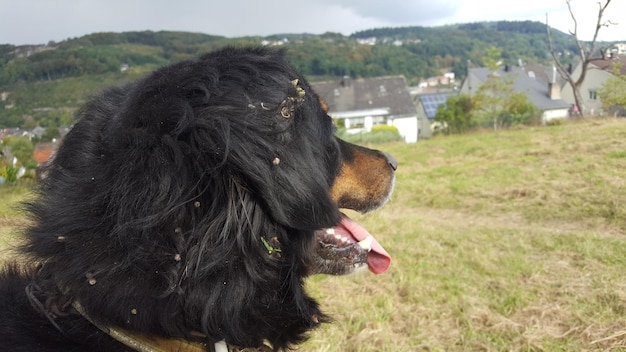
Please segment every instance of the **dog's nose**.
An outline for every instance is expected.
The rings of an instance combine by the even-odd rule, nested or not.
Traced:
[[[387,153],[383,153],[386,158],[388,162],[388,163],[394,171],[397,170],[397,160],[391,155]]]

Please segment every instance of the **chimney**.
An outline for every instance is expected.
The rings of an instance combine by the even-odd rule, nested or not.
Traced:
[[[553,100],[560,99],[561,99],[560,90],[560,88],[558,84],[556,83],[549,83],[548,86],[548,92],[549,98]]]
[[[552,67],[553,71],[551,82],[548,85],[548,95],[551,100],[561,99],[560,91],[560,87],[556,81],[556,67],[554,66]]]

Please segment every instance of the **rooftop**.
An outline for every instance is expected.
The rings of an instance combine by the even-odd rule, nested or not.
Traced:
[[[546,110],[567,108],[571,105],[562,99],[551,99],[548,94],[548,82],[534,75],[529,75],[525,69],[517,66],[513,67],[502,67],[496,72],[501,76],[514,76],[513,88],[517,92],[525,94],[534,105],[541,110]],[[488,76],[493,73],[491,69],[480,67],[482,68],[471,68],[470,73],[474,78],[478,79],[481,83],[487,81]],[[477,87],[479,85],[473,85]]]
[[[331,115],[364,110],[371,110],[388,109],[389,116],[397,116],[416,115],[416,109],[409,92],[404,76],[384,76],[386,77],[364,78],[353,79],[345,76],[342,80],[333,81],[315,82],[311,84],[318,95],[325,101],[329,108]]]

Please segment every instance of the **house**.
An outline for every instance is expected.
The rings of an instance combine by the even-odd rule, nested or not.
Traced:
[[[3,128],[5,129],[0,129],[0,139],[2,139],[9,136],[19,136],[17,137],[24,136],[29,136],[29,134],[28,130],[20,129],[22,128]]]
[[[368,38],[357,38],[357,42],[362,45],[375,45],[377,41],[377,38],[375,37],[372,37]]]
[[[33,157],[36,163],[39,165],[46,163],[54,153],[58,147],[58,143],[37,143],[34,148]]]
[[[528,99],[542,114],[541,119],[544,124],[554,119],[564,119],[569,117],[569,112],[572,104],[562,98],[560,85],[557,79],[556,71],[554,69],[552,75],[545,74],[545,72],[535,72],[538,70],[523,66],[507,66],[499,68],[495,73],[501,77],[509,76],[513,82],[513,88],[516,92],[524,94],[528,97]],[[460,92],[462,94],[474,95],[478,89],[494,72],[490,68],[480,68],[470,68],[468,74],[461,87]],[[542,77],[550,77],[548,81]]]
[[[616,56],[622,56],[626,55],[626,43],[616,43],[611,47],[607,49],[605,54],[607,57]]]
[[[626,76],[626,56],[615,56],[615,57],[603,59],[596,59],[591,61],[588,67],[586,76],[580,88],[582,103],[582,114],[586,116],[592,116],[601,115],[605,113],[602,108],[602,104],[601,100],[597,95],[597,91],[609,78],[613,76],[613,63],[621,63],[621,74]],[[569,83],[565,83],[562,88],[562,98],[571,104],[575,104],[573,89]],[[580,64],[573,69],[571,76],[576,80],[580,75],[582,69]]]
[[[415,98],[418,116],[418,120],[423,121],[428,121],[428,128],[423,128],[420,137],[427,138],[432,137],[432,130],[431,126],[435,121],[435,117],[437,110],[440,105],[445,104],[451,94],[456,94],[452,92],[448,91],[446,92],[427,93],[417,94]]]
[[[422,126],[429,125],[425,120],[422,125],[418,122],[417,111],[409,92],[404,76],[384,76],[386,77],[364,78],[354,79],[347,77],[337,81],[316,82],[311,84],[319,96],[325,101],[329,108],[329,115],[335,119],[343,119],[348,133],[357,133],[363,131],[369,132],[374,125],[392,125],[396,127],[406,143],[417,143]]]

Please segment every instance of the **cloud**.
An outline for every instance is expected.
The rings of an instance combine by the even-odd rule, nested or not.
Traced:
[[[23,44],[45,43],[51,40],[58,41],[96,32],[111,32],[153,30],[171,30],[197,32],[231,37],[288,33],[312,33],[337,32],[346,35],[362,30],[383,27],[416,26],[428,26],[481,21],[510,20],[532,20],[544,22],[546,13],[550,13],[550,24],[565,32],[573,26],[564,0],[528,0],[509,2],[489,0],[313,0],[290,2],[279,0],[252,1],[246,0],[211,1],[201,0],[53,0],[0,0],[0,43]],[[571,0],[578,21],[581,39],[590,40],[597,11],[597,2],[589,0]],[[626,39],[624,33],[625,22],[619,25],[601,29],[600,40]],[[620,15],[626,12],[626,1],[612,1],[606,16],[614,22],[623,22]]]
[[[374,0],[321,0],[328,4],[332,4],[346,8],[363,17],[374,19],[391,24],[396,23],[429,23],[439,18],[451,17],[459,7],[462,0],[388,0],[384,1]]]

